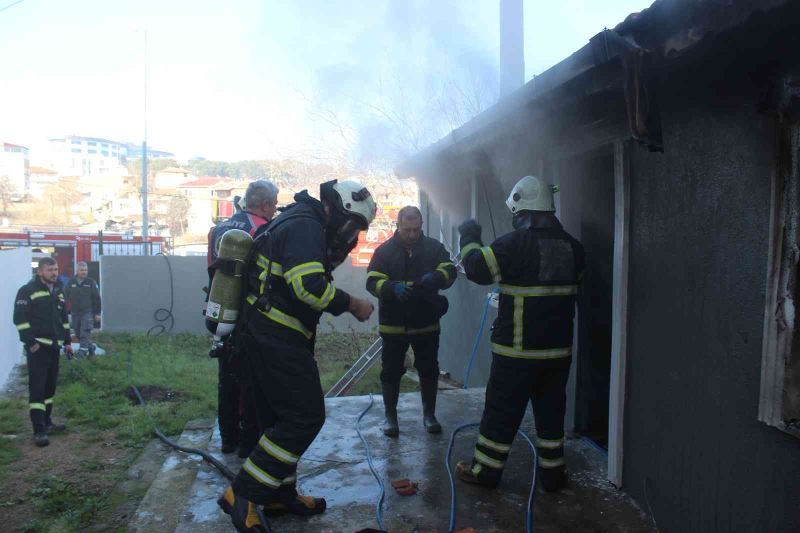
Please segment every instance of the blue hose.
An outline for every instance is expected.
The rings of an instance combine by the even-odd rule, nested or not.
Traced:
[[[360,424],[362,419],[373,406],[374,402],[373,395],[369,394],[370,404],[364,409],[358,417],[356,423],[356,428],[358,435],[365,446],[367,459],[369,467],[380,487],[380,497],[376,506],[376,520],[381,530],[386,532],[386,528],[383,521],[383,512],[382,507],[385,497],[385,487],[383,482],[378,475],[374,466],[371,451],[368,443],[362,434],[360,428]]]
[[[448,533],[452,533],[455,528],[456,502],[456,490],[452,471],[450,464],[455,438],[458,433],[464,429],[481,426],[479,422],[464,424],[456,428],[451,435],[448,446],[445,463],[450,485],[451,495],[450,520],[449,522]],[[538,454],[534,445],[530,438],[521,428],[517,433],[525,439],[529,445],[534,457],[532,477],[532,481],[527,505],[526,528],[527,533],[532,533],[533,529],[533,511],[537,482]]]
[[[488,314],[488,310],[492,295],[496,292],[496,289],[487,295],[483,308],[479,327],[473,344],[472,351],[465,369],[463,389],[467,389],[470,375],[471,373],[473,364],[476,357],[482,334],[484,330]]]

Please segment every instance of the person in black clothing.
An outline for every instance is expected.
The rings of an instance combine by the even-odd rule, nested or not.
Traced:
[[[80,343],[80,348],[76,356],[81,357],[88,355],[94,355],[95,346],[91,341],[91,334],[95,323],[100,323],[101,303],[99,287],[96,281],[88,277],[88,264],[82,261],[77,264],[77,275],[67,282],[64,291],[71,317],[72,328]]]
[[[374,307],[366,300],[351,296],[332,285],[332,270],[343,262],[357,242],[359,232],[367,229],[375,215],[376,205],[367,189],[353,181],[324,183],[320,188],[320,200],[314,199],[305,191],[295,194],[295,203],[258,232],[245,270],[247,294],[236,342],[244,356],[253,385],[259,419],[268,422],[258,443],[232,483],[217,501],[225,513],[230,514],[234,525],[239,531],[255,532],[264,530],[254,508],[263,504],[265,512],[284,512],[307,515],[323,512],[327,506],[324,499],[298,495],[296,488],[296,470],[299,459],[316,437],[325,420],[325,403],[314,353],[316,329],[322,312],[338,315],[348,311],[360,321],[368,320]]]
[[[493,356],[480,432],[472,460],[458,463],[456,470],[460,480],[493,488],[499,483],[510,449],[529,402],[533,407],[536,429],[535,445],[539,455],[539,477],[545,490],[552,491],[562,488],[567,480],[564,459],[564,418],[566,403],[565,391],[571,361],[575,302],[584,268],[584,253],[582,245],[564,230],[554,213],[553,187],[537,177],[527,176],[516,184],[506,203],[513,214],[513,231],[497,239],[489,247],[481,244],[481,228],[475,220],[468,220],[459,227],[462,264],[469,280],[482,285],[499,283],[500,293],[498,315],[493,327],[491,340]]]
[[[238,455],[245,459],[251,452],[257,441],[260,430],[252,399],[249,398],[248,384],[249,380],[243,374],[240,362],[233,355],[230,343],[225,339],[221,348],[212,352],[218,358],[218,421],[222,443],[221,449],[223,453],[231,453],[238,450]],[[244,209],[237,207],[235,214],[229,219],[220,222],[210,229],[208,237],[208,260],[209,288],[213,278],[219,245],[223,235],[231,229],[243,230],[253,236],[259,228],[270,221],[275,214],[277,205],[278,187],[268,180],[256,180],[249,184],[244,197]]]
[[[49,444],[48,433],[63,431],[66,426],[52,422],[52,413],[59,366],[60,348],[62,344],[67,355],[71,357],[72,352],[68,319],[64,295],[58,282],[58,264],[50,257],[39,260],[36,277],[19,289],[15,300],[13,320],[23,344],[27,361],[29,381],[29,397],[30,417],[32,424],[36,446],[45,446]]]
[[[439,371],[438,358],[440,319],[447,311],[448,304],[446,298],[439,294],[439,290],[449,288],[455,281],[457,272],[448,252],[440,242],[422,233],[422,215],[418,208],[409,205],[398,212],[397,233],[377,248],[369,264],[366,284],[367,290],[379,299],[379,331],[383,341],[381,379],[385,413],[384,434],[391,437],[398,436],[397,406],[401,379],[405,372],[405,357],[410,344],[414,352],[414,365],[419,374],[424,426],[429,433],[441,433],[441,426],[435,416]]]

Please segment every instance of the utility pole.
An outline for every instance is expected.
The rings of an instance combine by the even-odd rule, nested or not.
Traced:
[[[142,235],[143,255],[149,255],[148,244],[148,163],[147,140],[147,31],[145,28],[144,33],[144,139],[142,143],[142,156],[141,175],[142,187],[141,191],[142,199]]]

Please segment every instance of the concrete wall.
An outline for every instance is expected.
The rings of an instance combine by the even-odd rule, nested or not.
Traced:
[[[17,330],[13,322],[13,309],[17,290],[31,279],[31,248],[18,248],[16,249],[0,251],[0,269],[3,273],[3,282],[0,286],[0,334],[0,389],[1,391],[10,372],[16,364],[22,360],[22,348]]]
[[[757,421],[759,398],[770,204],[770,183],[776,160],[776,128],[770,117],[756,112],[755,98],[728,98],[727,105],[703,103],[703,96],[686,99],[679,93],[663,103],[665,154],[652,154],[636,148],[632,160],[628,365],[625,425],[624,487],[644,503],[647,498],[662,531],[699,532],[714,531],[783,532],[800,530],[800,440]]]
[[[157,308],[170,308],[170,275],[167,260],[164,256],[141,257],[137,256],[123,257],[103,256],[100,263],[101,277],[101,294],[103,306],[102,325],[104,331],[146,332],[153,327],[168,322],[157,322],[153,315]],[[205,257],[182,257],[170,256],[168,260],[172,269],[174,294],[174,332],[188,332],[201,334],[206,332],[202,312],[205,307],[205,295],[201,289],[208,284]],[[356,296],[367,297],[365,286],[367,269],[354,267],[346,262],[334,272],[336,286]],[[347,313],[337,317],[324,313],[320,323],[319,332],[342,331],[370,331],[377,326],[377,312],[368,322],[360,323]]]
[[[205,307],[205,295],[201,289],[208,284],[205,257],[148,256],[102,256],[100,261],[102,310],[102,330],[114,332],[145,332],[159,324],[168,324],[168,322],[158,322],[154,317],[154,313],[158,308],[170,308],[170,265],[172,269],[172,286],[174,290],[173,314],[174,318],[174,332],[206,333],[202,312]]]

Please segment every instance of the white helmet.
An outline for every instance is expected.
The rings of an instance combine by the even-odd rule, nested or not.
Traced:
[[[558,187],[548,184],[543,180],[534,176],[525,176],[516,183],[507,199],[506,204],[513,214],[526,210],[530,211],[555,212],[554,193],[558,191]]]
[[[346,180],[333,184],[332,188],[338,195],[341,201],[342,208],[346,213],[356,215],[363,221],[364,225],[363,229],[367,229],[376,216],[377,209],[377,205],[367,188],[357,181]]]

